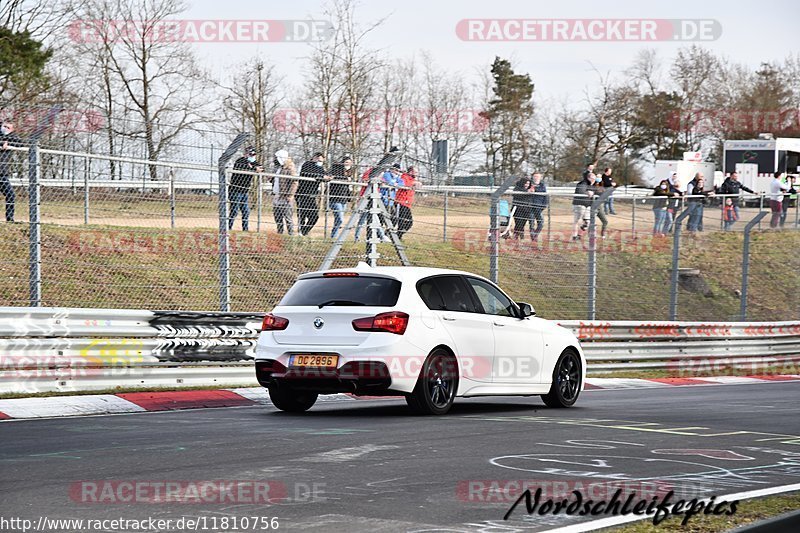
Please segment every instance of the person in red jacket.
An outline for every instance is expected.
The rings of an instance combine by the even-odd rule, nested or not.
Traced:
[[[411,208],[414,200],[415,190],[418,185],[418,181],[415,175],[415,167],[409,166],[405,173],[402,174],[401,178],[405,188],[398,189],[395,200],[398,206],[398,237],[402,239],[403,235],[410,230],[413,225],[413,218]]]

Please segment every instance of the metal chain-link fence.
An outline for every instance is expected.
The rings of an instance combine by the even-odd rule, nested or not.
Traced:
[[[272,308],[300,273],[320,268],[334,243],[333,225],[345,226],[367,185],[362,179],[384,154],[363,155],[348,180],[297,176],[310,155],[293,146],[285,147],[296,164],[293,174],[275,174],[274,153],[256,155],[262,169],[250,173],[233,168],[247,142],[239,143],[220,178],[217,162],[236,137],[235,132],[186,132],[152,161],[131,138],[117,144],[103,131],[65,136],[43,135],[36,144],[23,135],[21,145],[8,147],[7,181],[15,197],[14,222],[0,226],[0,305],[258,311]],[[411,264],[467,270],[496,280],[513,298],[531,303],[542,317],[562,319],[638,319],[723,320],[745,318],[756,320],[800,318],[800,240],[798,203],[789,197],[783,230],[769,229],[769,215],[745,229],[765,208],[764,197],[744,195],[737,199],[738,218],[726,228],[722,197],[698,198],[703,209],[681,221],[666,228],[660,204],[649,189],[619,187],[613,194],[613,206],[595,199],[595,210],[576,209],[574,187],[553,187],[554,180],[546,176],[547,193],[535,195],[508,190],[491,200],[496,188],[443,185],[443,178],[418,166],[415,187],[380,185],[393,224],[405,231],[400,245]],[[343,241],[333,267],[353,266],[366,257],[370,220],[356,214],[352,230]],[[276,209],[282,209],[280,187],[274,179],[313,184],[300,206],[292,199],[293,234],[277,232]],[[378,264],[402,264],[393,243],[377,234]],[[670,216],[676,217],[696,202],[679,200]],[[245,190],[232,178],[236,173],[251,177]],[[745,240],[750,239],[746,280],[743,276]],[[300,215],[316,220],[300,234]],[[401,177],[414,161],[399,157]],[[248,213],[249,231],[242,231],[243,207]],[[338,156],[322,163],[328,175]],[[225,183],[224,202],[220,203],[220,184]],[[234,226],[228,227],[236,203]]]

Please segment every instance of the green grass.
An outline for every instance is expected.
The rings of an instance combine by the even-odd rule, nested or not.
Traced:
[[[690,533],[715,533],[724,532],[762,520],[774,517],[800,509],[800,493],[783,494],[757,499],[741,501],[737,507],[736,513],[730,516],[694,515],[686,525],[681,525],[682,516],[671,517],[654,526],[652,520],[645,520],[614,528],[601,530],[616,533],[649,533],[654,531]]]
[[[44,306],[218,310],[219,279],[216,230],[212,229],[171,229],[98,226],[42,225],[42,290]],[[643,234],[637,242],[613,237],[598,245],[596,317],[611,320],[655,320],[668,319],[671,239],[655,240]],[[503,240],[499,260],[499,283],[513,298],[531,303],[542,317],[554,319],[585,319],[587,315],[587,250],[579,243],[556,243],[549,249]],[[232,232],[231,273],[232,309],[239,311],[264,311],[274,306],[299,273],[319,268],[331,244],[331,240],[305,239],[270,233],[246,233]],[[715,233],[684,239],[680,252],[681,266],[697,268],[712,291],[711,297],[681,289],[678,297],[679,320],[729,320],[738,318],[742,238],[740,233]],[[800,318],[800,231],[766,232],[753,233],[750,269],[749,320],[783,320]],[[485,229],[451,234],[445,244],[439,236],[421,235],[423,228],[406,236],[407,253],[413,264],[460,269],[489,276],[489,249]],[[0,306],[28,305],[28,224],[0,224]],[[352,266],[363,257],[364,244],[345,243],[335,266]],[[393,248],[388,244],[381,244],[382,264],[399,264]]]

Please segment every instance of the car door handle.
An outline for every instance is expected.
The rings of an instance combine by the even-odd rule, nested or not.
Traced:
[[[506,324],[496,321],[495,321],[492,323],[496,326],[500,327],[504,327],[505,325]]]
[[[450,321],[455,321],[456,319],[456,318],[450,315],[442,315],[443,320]]]

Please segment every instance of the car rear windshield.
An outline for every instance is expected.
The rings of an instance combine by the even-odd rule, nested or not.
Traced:
[[[285,306],[363,306],[390,307],[396,305],[399,296],[401,285],[400,281],[388,278],[363,276],[355,277],[316,277],[297,280],[278,305]]]

